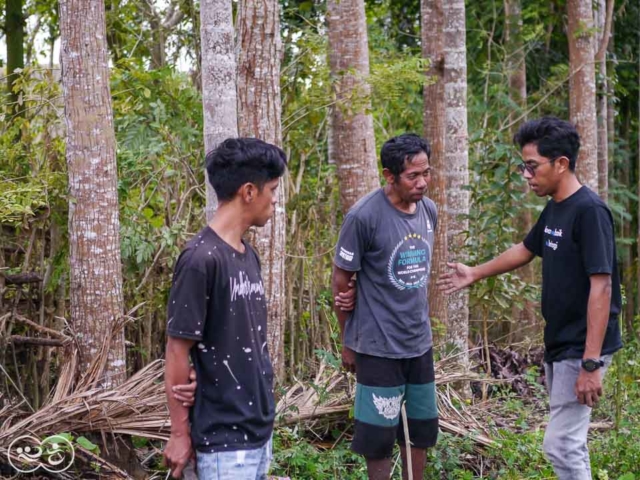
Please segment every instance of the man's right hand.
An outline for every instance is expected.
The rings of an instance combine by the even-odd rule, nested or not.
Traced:
[[[461,263],[447,263],[447,266],[452,270],[442,275],[436,283],[440,290],[447,294],[451,294],[472,284],[475,280],[472,267],[470,267]]]
[[[355,358],[356,360],[356,353],[352,350],[345,346],[343,346],[342,351],[342,365],[344,369],[348,372],[355,373],[356,371]]]
[[[171,476],[178,479],[182,477],[182,472],[190,460],[195,457],[189,433],[177,435],[178,434],[171,434],[169,441],[167,444],[163,453],[164,459],[164,463],[170,470]]]

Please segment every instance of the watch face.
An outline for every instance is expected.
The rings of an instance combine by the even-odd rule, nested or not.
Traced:
[[[583,360],[582,365],[582,366],[586,371],[591,372],[595,371],[599,366],[598,363],[591,359],[586,359],[588,360]]]

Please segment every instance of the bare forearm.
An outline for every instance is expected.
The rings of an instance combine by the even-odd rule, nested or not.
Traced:
[[[172,434],[181,435],[188,435],[190,431],[189,420],[189,409],[182,404],[179,400],[175,399],[172,390],[174,386],[189,383],[189,351],[194,342],[170,337],[167,343],[166,353],[165,374],[165,389],[171,421],[171,430]]]
[[[585,347],[584,358],[600,358],[602,347],[610,314],[611,296],[611,280],[609,276],[595,280],[592,276],[590,293],[588,302],[587,319],[587,335]]]
[[[534,254],[525,247],[522,242],[513,246],[495,258],[483,264],[477,266],[472,268],[474,282],[485,278],[494,276],[514,270],[527,264],[534,258]]]
[[[349,288],[349,282],[353,275],[353,273],[342,270],[334,266],[332,277],[332,291],[334,297],[341,293],[346,292]],[[344,333],[345,325],[350,313],[344,311],[340,308],[334,305],[334,311],[337,317],[340,329],[340,337],[342,341]]]

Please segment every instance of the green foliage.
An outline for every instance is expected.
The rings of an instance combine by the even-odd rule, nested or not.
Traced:
[[[328,450],[320,450],[300,437],[301,433],[296,429],[282,428],[277,430],[274,436],[274,459],[271,470],[273,475],[312,480],[323,480],[327,478],[343,478],[367,480],[366,467],[362,457],[350,451],[347,444],[343,442]]]
[[[95,444],[85,437],[81,436],[76,438],[75,442],[81,447],[87,450],[96,455],[100,455],[100,450],[99,446]]]

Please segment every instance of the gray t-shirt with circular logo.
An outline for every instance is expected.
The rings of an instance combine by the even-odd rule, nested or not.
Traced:
[[[342,225],[334,261],[339,268],[357,273],[357,296],[356,307],[346,323],[344,339],[345,345],[359,353],[388,358],[409,358],[423,355],[433,345],[429,316],[427,288],[428,287],[437,215],[434,202],[426,197],[418,203],[415,212],[411,214],[400,211],[391,204],[383,189],[379,189],[364,197],[348,212]]]

